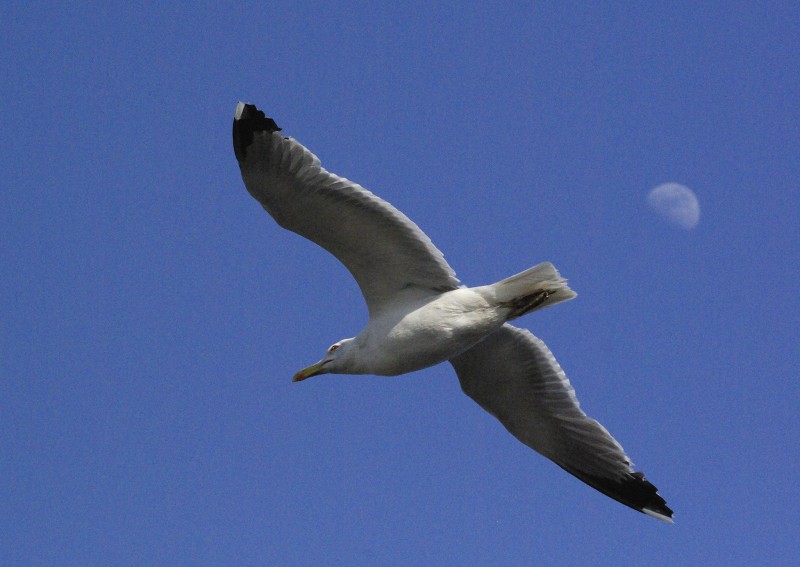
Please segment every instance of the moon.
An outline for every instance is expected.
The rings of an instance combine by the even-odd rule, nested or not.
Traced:
[[[657,186],[650,191],[647,197],[648,204],[654,211],[674,224],[686,230],[690,230],[697,226],[700,216],[700,207],[699,202],[694,192],[686,186],[672,182],[668,182]]]

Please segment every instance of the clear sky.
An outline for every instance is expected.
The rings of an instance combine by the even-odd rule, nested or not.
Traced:
[[[556,3],[338,2],[198,3],[190,9],[163,4],[3,2],[0,14],[0,556],[2,565],[576,565],[787,564],[796,557],[798,494],[798,269],[800,241],[800,15],[794,2],[608,6]],[[328,169],[362,184],[402,209],[433,239],[466,285],[488,284],[545,260],[555,263],[579,298],[517,321],[548,343],[575,386],[583,408],[607,427],[675,510],[675,526],[663,524],[611,501],[522,445],[462,393],[448,364],[396,378],[324,376],[293,385],[289,379],[336,340],[356,334],[367,319],[363,299],[347,271],[323,250],[276,225],[245,191],[231,146],[231,122],[238,100],[254,102],[317,155]],[[696,193],[702,214],[694,229],[670,222],[648,206],[647,193],[662,183],[680,183]]]

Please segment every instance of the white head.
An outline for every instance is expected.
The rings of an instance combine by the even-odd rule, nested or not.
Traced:
[[[353,354],[355,350],[352,337],[338,341],[329,347],[324,357],[318,362],[297,372],[292,379],[293,382],[301,381],[313,376],[326,373],[330,373],[351,374],[354,367],[353,363]]]

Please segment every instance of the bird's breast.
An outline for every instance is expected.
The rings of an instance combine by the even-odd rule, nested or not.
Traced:
[[[380,375],[398,375],[435,365],[450,359],[481,340],[505,322],[500,315],[480,297],[466,289],[459,289],[439,296],[433,299],[386,313],[370,321],[366,331],[370,352],[369,373]]]

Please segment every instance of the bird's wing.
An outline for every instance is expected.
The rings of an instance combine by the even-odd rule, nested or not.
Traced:
[[[487,411],[496,417],[518,440],[545,456],[576,477],[608,496],[630,507],[662,520],[671,522],[672,511],[651,483],[639,472],[634,472],[629,459],[620,445],[601,424],[587,416],[580,408],[574,390],[565,374],[546,345],[528,331],[506,324],[479,343],[450,361],[456,371],[463,391]]]
[[[357,184],[329,172],[321,166],[319,159],[294,139],[282,136],[276,123],[253,105],[238,103],[233,125],[233,144],[244,182],[249,192],[280,225],[312,241],[329,251],[345,265],[357,281],[372,315],[396,293],[413,286],[437,292],[455,289],[459,283],[443,255],[417,225],[393,206]]]

